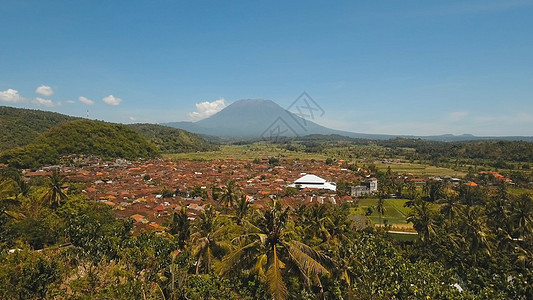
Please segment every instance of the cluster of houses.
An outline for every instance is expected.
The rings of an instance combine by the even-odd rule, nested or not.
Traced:
[[[173,161],[166,159],[156,159],[148,161],[129,162],[121,160],[111,163],[94,162],[70,167],[61,167],[61,172],[71,181],[83,182],[87,184],[83,191],[90,200],[104,203],[114,208],[117,215],[127,218],[133,218],[137,223],[137,228],[149,227],[156,230],[162,230],[161,226],[167,216],[175,212],[180,212],[184,206],[189,218],[193,219],[202,213],[208,204],[217,205],[214,199],[214,192],[223,190],[229,181],[233,181],[238,189],[257,207],[263,206],[273,198],[278,198],[286,205],[310,204],[330,202],[334,204],[353,201],[357,198],[378,192],[378,182],[376,178],[342,168],[340,163],[331,165],[319,161],[286,159],[273,165],[266,159],[254,162],[229,159],[206,161]],[[337,192],[337,182],[361,182],[360,185],[349,187],[349,196],[339,196]],[[51,168],[26,173],[27,177],[47,175],[51,173]],[[424,184],[427,180],[406,174],[404,180]],[[485,172],[479,176],[489,176],[507,181],[506,178],[495,172]],[[462,180],[458,178],[443,178],[436,177],[431,180],[444,180],[458,185]],[[296,193],[287,193],[288,188],[297,189]],[[478,185],[473,182],[468,182],[473,186]],[[307,172],[312,169],[312,174]]]
[[[230,159],[206,161],[174,161],[166,159],[156,159],[148,161],[104,163],[98,162],[81,166],[61,167],[61,173],[68,177],[68,181],[82,182],[87,183],[83,191],[91,201],[101,202],[113,207],[117,215],[135,220],[140,228],[149,227],[156,230],[160,229],[167,216],[185,207],[189,218],[193,219],[200,215],[207,204],[216,205],[213,196],[214,189],[223,190],[229,181],[233,181],[236,185],[256,207],[265,206],[270,199],[276,197],[288,205],[323,203],[328,202],[336,204],[355,200],[349,196],[341,197],[335,194],[336,188],[335,182],[357,182],[363,178],[357,173],[344,169],[339,165],[329,165],[319,161],[285,159],[277,164],[269,164],[268,158],[257,162],[243,161]],[[25,173],[29,177],[51,174],[51,168]],[[294,187],[298,189],[297,194],[287,195],[287,187]],[[307,174],[307,170],[312,170],[314,174]]]

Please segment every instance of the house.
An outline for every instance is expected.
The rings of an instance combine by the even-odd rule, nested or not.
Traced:
[[[311,189],[323,189],[327,190],[336,191],[336,184],[332,182],[328,182],[324,179],[315,175],[311,174],[307,174],[294,181],[294,183],[289,185],[289,187],[294,187],[300,189],[308,188]]]
[[[377,179],[372,177],[373,178],[370,178],[366,181],[362,182],[359,186],[353,186],[351,187],[351,191],[350,193],[352,197],[358,197],[369,194],[374,193],[378,191],[378,181]]]

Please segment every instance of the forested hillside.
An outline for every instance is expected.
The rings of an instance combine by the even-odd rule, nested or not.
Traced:
[[[119,158],[131,159],[148,158],[157,156],[158,152],[155,146],[149,142],[146,138],[124,125],[108,123],[99,121],[83,120],[76,120],[63,123],[50,129],[40,136],[32,143],[26,146],[17,148],[3,152],[0,156],[0,162],[7,163],[13,167],[34,168],[46,164],[53,164],[58,162],[61,156],[72,154],[94,155],[104,159]]]
[[[132,124],[127,126],[145,137],[158,148],[161,153],[177,153],[186,152],[205,151],[216,150],[218,147],[214,144],[207,141],[197,135],[184,130],[153,124]]]
[[[0,106],[0,152],[10,149],[27,145],[31,143],[41,134],[47,130],[63,122],[74,120],[78,118],[57,113],[37,110],[14,108],[10,107]]]

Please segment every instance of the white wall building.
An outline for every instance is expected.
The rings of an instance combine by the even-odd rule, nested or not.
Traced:
[[[324,179],[315,175],[309,174],[307,174],[296,180],[294,183],[289,185],[289,187],[293,187],[301,189],[305,188],[316,189],[324,189],[334,191],[336,191],[336,184],[332,182],[328,182]]]

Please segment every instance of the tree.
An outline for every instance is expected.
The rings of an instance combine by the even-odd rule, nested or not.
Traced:
[[[233,206],[237,200],[239,196],[239,191],[235,184],[236,183],[232,180],[227,183],[225,188],[223,189],[222,194],[220,197],[220,202],[222,206],[227,207]]]
[[[171,220],[169,232],[171,234],[178,240],[178,245],[180,249],[184,248],[190,236],[190,222],[187,216],[186,211],[186,207],[183,205],[179,213],[174,213]]]
[[[488,229],[486,225],[486,216],[480,207],[473,207],[467,206],[464,210],[462,219],[461,220],[460,230],[463,237],[467,243],[470,253],[474,255],[474,262],[477,262],[478,252],[483,250],[485,252],[490,255],[491,251],[491,247],[488,234]]]
[[[523,194],[515,200],[513,204],[510,218],[511,218],[512,225],[513,229],[517,236],[522,238],[529,237],[533,234],[533,202],[530,196],[526,194]]]
[[[45,193],[42,198],[46,203],[53,207],[58,207],[61,203],[61,202],[68,198],[67,197],[63,190],[63,186],[65,179],[65,177],[59,174],[58,170],[54,170],[51,175],[47,176],[47,183],[46,185],[47,189]]]
[[[451,221],[456,217],[459,215],[462,210],[462,206],[461,204],[456,197],[450,196],[448,197],[442,198],[437,200],[436,203],[442,205],[441,208],[440,212],[450,221]]]
[[[297,270],[309,287],[312,281],[322,289],[319,275],[330,274],[324,264],[333,263],[331,259],[325,255],[300,242],[293,239],[291,234],[286,231],[289,220],[289,207],[283,209],[280,202],[275,201],[272,206],[264,211],[256,211],[256,217],[253,223],[245,234],[236,239],[238,245],[229,255],[224,258],[221,270],[221,274],[227,274],[232,271],[245,271],[255,274],[265,281],[269,292],[274,299],[286,299],[289,294],[282,272],[287,269],[290,262]]]
[[[435,229],[434,214],[428,202],[418,199],[412,206],[412,210],[407,218],[407,222],[413,223],[413,227],[421,236],[422,242],[429,242],[435,233]]]
[[[384,203],[385,199],[385,195],[381,193],[380,194],[377,201],[376,206],[375,208],[379,215],[379,220],[380,226],[382,223],[382,216],[384,215],[385,211]]]
[[[237,225],[242,225],[243,221],[247,217],[249,213],[251,208],[246,195],[242,195],[236,203],[235,209],[234,214],[235,212],[235,218]]]
[[[204,212],[200,216],[197,224],[196,225],[196,232],[191,235],[193,247],[193,255],[196,259],[196,269],[195,273],[199,275],[202,266],[206,274],[211,271],[212,262],[215,257],[220,257],[230,250],[231,246],[229,243],[222,238],[228,228],[224,226],[219,226],[218,219],[212,206],[211,205],[207,205]]]

